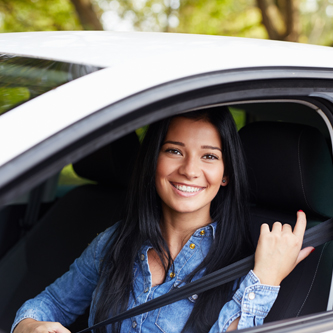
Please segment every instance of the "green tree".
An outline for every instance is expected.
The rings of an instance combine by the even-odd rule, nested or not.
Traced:
[[[264,27],[261,23],[261,14],[253,0],[240,0],[236,1],[230,0],[214,0],[206,1],[202,0],[198,1],[188,0],[182,0],[179,10],[179,25],[176,30],[179,32],[186,32],[204,34],[206,33],[215,35],[234,36],[264,38],[268,37]]]
[[[0,32],[47,30],[79,30],[83,29],[96,30],[130,30],[192,33],[263,38],[268,38],[277,40],[296,41],[315,44],[333,45],[333,0],[189,0],[45,0],[0,0]]]
[[[268,34],[269,38],[275,40],[279,40],[292,41],[297,42],[299,38],[301,30],[300,20],[300,11],[299,0],[257,0],[257,5],[260,10],[262,17],[262,22],[265,27]]]
[[[333,0],[305,0],[300,3],[301,23],[301,31],[299,39],[300,42],[324,45],[333,46]]]
[[[84,29],[99,30],[103,29],[102,25],[99,19],[99,14],[103,11],[97,6],[92,4],[90,0],[54,0],[50,1],[46,0],[0,0],[0,32],[40,31],[47,30],[80,30]]]
[[[212,0],[208,1],[200,0],[181,0],[181,4],[179,10],[179,25],[176,30],[177,32],[205,33],[221,35],[266,38],[277,40],[291,41],[333,46],[333,0],[250,0],[246,1],[242,0],[235,1],[229,0]]]
[[[103,30],[103,27],[101,21],[100,23],[100,18],[101,10],[89,0],[71,0],[71,1],[74,6],[82,26],[85,30]]]
[[[103,11],[102,20],[107,30],[108,29],[118,29],[118,26],[128,29],[143,31],[162,31],[166,32],[173,31],[175,27],[177,27],[179,22],[178,17],[179,0],[94,0]]]
[[[283,40],[333,46],[333,0],[257,0],[257,4],[260,9],[262,16],[262,21],[268,33],[269,39]]]

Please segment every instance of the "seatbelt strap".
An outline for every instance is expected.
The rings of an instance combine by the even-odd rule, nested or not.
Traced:
[[[195,294],[199,294],[206,291],[237,279],[247,274],[254,266],[254,255],[245,258],[225,267],[187,284],[182,287],[174,289],[167,293],[155,299],[133,308],[113,317],[96,324],[77,333],[85,333],[97,328],[111,324],[151,311],[178,301],[191,296]],[[316,247],[329,241],[333,240],[333,218],[330,219],[315,226],[307,230],[304,235],[302,248],[310,246]]]

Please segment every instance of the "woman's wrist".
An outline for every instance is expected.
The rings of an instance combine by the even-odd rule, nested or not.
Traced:
[[[280,279],[276,277],[276,275],[270,273],[266,273],[266,274],[255,269],[254,267],[253,272],[259,280],[260,282],[260,284],[272,286],[280,286],[281,281]]]
[[[32,324],[37,322],[36,321],[36,320],[31,318],[26,318],[24,319],[18,323],[13,331],[13,333],[21,333],[19,332],[24,331],[26,330],[21,330],[21,328],[26,327],[26,325]]]

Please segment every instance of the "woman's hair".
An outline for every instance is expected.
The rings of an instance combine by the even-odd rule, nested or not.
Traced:
[[[123,221],[119,225],[116,239],[109,248],[101,266],[101,277],[96,295],[96,307],[95,324],[127,309],[130,294],[133,290],[133,266],[139,250],[146,241],[150,242],[164,264],[166,274],[173,262],[168,247],[162,236],[160,225],[162,217],[161,201],[157,193],[155,183],[155,177],[158,155],[168,130],[172,117],[157,122],[149,126],[141,147],[132,179],[132,184],[129,192]],[[225,174],[228,178],[228,185],[221,187],[211,204],[211,219],[217,222],[216,233],[210,249],[205,259],[185,280],[190,281],[199,270],[205,269],[205,274],[211,273],[244,257],[254,251],[249,238],[248,227],[247,195],[248,191],[247,179],[242,146],[232,117],[227,107],[214,108],[191,112],[175,116],[198,120],[208,121],[215,126],[221,136],[223,161],[225,169]],[[219,313],[224,304],[231,299],[234,281],[200,294],[184,329],[193,332],[207,332],[218,318]],[[112,330],[114,332],[120,331],[120,324],[114,324]]]

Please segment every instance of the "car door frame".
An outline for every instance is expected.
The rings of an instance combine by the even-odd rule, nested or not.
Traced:
[[[7,163],[0,168],[0,205],[6,204],[18,196],[28,191],[58,171],[64,166],[78,160],[104,145],[142,126],[166,117],[195,109],[217,105],[229,105],[242,102],[254,102],[272,100],[285,100],[310,104],[315,110],[320,108],[321,114],[329,128],[332,136],[333,112],[332,99],[329,98],[333,92],[333,74],[332,70],[278,68],[266,68],[262,69],[233,70],[198,75],[177,80],[153,87],[128,97],[104,107],[66,127]],[[247,332],[296,332],[306,328],[312,328],[311,332],[321,332],[328,329],[333,329],[333,322],[330,311],[325,313],[271,323],[251,329],[243,330]]]
[[[306,68],[262,68],[221,71],[196,75],[176,80],[155,86],[122,99],[98,110],[64,128],[1,166],[0,171],[0,207],[26,192],[58,171],[64,166],[78,160],[104,145],[142,126],[163,118],[191,110],[219,104],[227,104],[272,99],[289,99],[307,102],[322,110],[322,114],[327,125],[333,123],[333,110],[331,101],[324,96],[333,93],[333,69]]]

